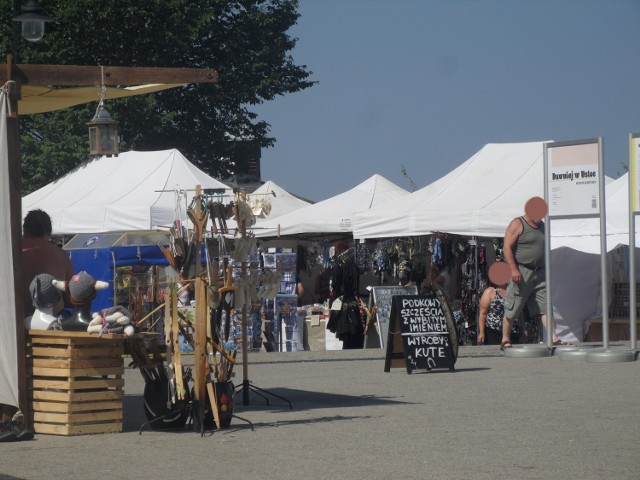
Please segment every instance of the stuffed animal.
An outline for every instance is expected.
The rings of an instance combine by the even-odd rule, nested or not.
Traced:
[[[121,306],[115,306],[104,309],[99,312],[94,312],[87,330],[90,333],[111,333],[124,334],[128,336],[133,335],[135,329],[130,320],[131,315],[127,309]]]
[[[95,280],[87,271],[81,271],[77,273],[67,282],[54,281],[55,286],[62,291],[67,291],[69,295],[71,303],[76,306],[80,306],[90,304],[95,297],[98,290],[102,290],[108,288],[109,286],[108,282]]]
[[[25,318],[25,327],[28,329],[38,329],[42,330],[53,329],[52,324],[58,319],[58,315],[63,311],[64,304],[62,294],[53,283],[55,280],[53,276],[47,273],[43,273],[35,276],[31,282],[29,288],[30,296],[35,310],[33,314]]]
[[[87,271],[80,271],[73,276],[68,282],[56,280],[53,280],[53,285],[60,290],[69,294],[70,301],[75,307],[72,313],[68,318],[59,320],[59,323],[62,330],[82,331],[87,331],[92,319],[91,311],[91,302],[95,297],[98,290],[102,290],[109,287],[108,282],[100,281],[95,280]]]

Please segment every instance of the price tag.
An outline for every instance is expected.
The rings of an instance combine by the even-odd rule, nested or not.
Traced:
[[[331,306],[331,310],[336,311],[340,311],[342,308],[342,297],[338,297],[332,304]]]

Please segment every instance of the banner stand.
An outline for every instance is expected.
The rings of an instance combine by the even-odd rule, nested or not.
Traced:
[[[596,348],[586,354],[586,359],[587,363],[607,363],[630,362],[635,360],[635,354],[631,350],[621,349],[613,349],[609,347],[609,328],[607,258],[606,220],[605,197],[605,185],[603,173],[603,141],[601,137],[598,140],[598,167],[600,175],[599,189],[601,202],[600,218],[602,285],[602,327],[603,349]],[[635,319],[633,322],[635,327]]]

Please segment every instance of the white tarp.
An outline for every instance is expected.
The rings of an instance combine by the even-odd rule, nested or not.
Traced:
[[[311,233],[341,233],[350,234],[352,230],[352,219],[355,212],[368,210],[388,203],[398,198],[407,196],[408,192],[380,175],[374,174],[366,180],[352,189],[325,200],[287,214],[257,222],[255,228],[256,237],[270,237]]]
[[[553,314],[556,325],[556,333],[563,341],[576,342],[582,342],[590,319],[596,317],[601,309],[601,277],[600,256],[586,253],[566,247],[562,247],[551,251],[552,295]]]
[[[11,228],[1,228],[0,233],[0,244],[5,246],[5,252],[9,252],[0,263],[0,278],[4,279],[0,284],[0,306],[2,306],[2,313],[0,317],[0,336],[3,340],[3,344],[0,350],[0,404],[19,406],[18,395],[19,389],[18,378],[16,330],[15,299],[13,266],[12,247],[12,235]],[[0,218],[10,219],[10,192],[7,141],[6,113],[8,100],[6,92],[0,88]]]
[[[223,183],[211,177],[191,163],[176,149],[145,152],[137,151],[125,152],[116,157],[101,157],[84,163],[65,176],[22,198],[22,211],[25,216],[30,210],[40,208],[52,217],[53,234],[70,233],[97,233],[111,231],[151,230],[169,227],[175,219],[184,219],[187,204],[193,198],[195,186],[200,184],[203,189],[226,189],[226,195],[231,195],[231,189]]]

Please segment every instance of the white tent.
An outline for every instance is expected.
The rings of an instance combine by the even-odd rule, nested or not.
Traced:
[[[523,212],[525,201],[534,196],[543,197],[543,142],[488,144],[461,165],[443,177],[399,200],[388,202],[384,206],[354,214],[353,236],[359,239],[372,238],[427,235],[437,231],[468,236],[501,237],[509,221]]]
[[[125,152],[116,157],[102,157],[84,163],[65,176],[22,198],[22,211],[24,216],[30,210],[39,208],[46,211],[52,218],[53,233],[97,233],[111,231],[151,230],[170,226],[175,219],[182,218],[177,211],[181,205],[183,216],[186,209],[186,203],[192,199],[196,185],[201,185],[203,189],[224,189],[227,194],[231,194],[231,189],[223,183],[211,177],[192,164],[176,149],[145,152],[135,151]]]
[[[466,236],[502,237],[510,220],[523,214],[526,201],[535,196],[544,197],[543,142],[488,144],[453,171],[423,188],[401,199],[373,209],[354,214],[353,238],[376,238],[427,235],[437,231]],[[600,226],[599,219],[554,220],[551,224],[552,249],[566,247],[587,253],[600,253]],[[628,244],[628,178],[626,174],[617,180],[606,179],[606,196],[608,251],[620,244]]]
[[[385,204],[400,197],[405,197],[408,192],[380,175],[374,174],[362,183],[347,191],[325,200],[294,211],[287,214],[257,222],[255,226],[255,233],[257,237],[274,237],[280,235],[290,235],[314,233],[339,233],[352,234],[352,219],[355,212],[368,210]]]

